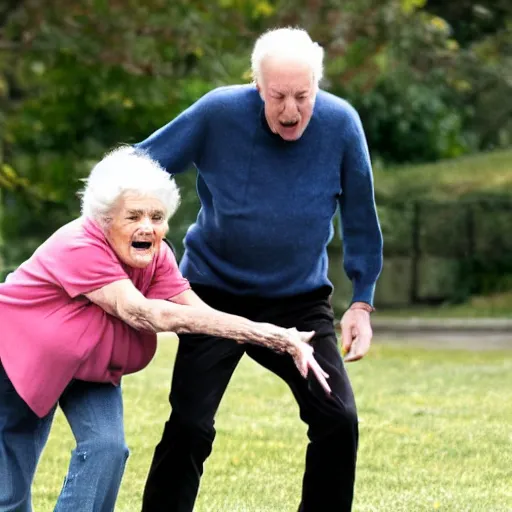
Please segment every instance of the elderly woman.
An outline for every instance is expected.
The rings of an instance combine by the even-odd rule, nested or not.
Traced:
[[[327,377],[314,358],[308,341],[313,334],[252,321],[212,309],[199,299],[179,272],[173,253],[162,241],[168,228],[167,221],[177,208],[179,195],[176,185],[165,171],[147,156],[130,148],[121,148],[112,152],[93,168],[82,194],[82,216],[58,230],[0,286],[0,310],[2,333],[0,340],[0,512],[25,512],[31,510],[31,485],[38,460],[48,437],[56,407],[60,406],[70,425],[77,442],[55,511],[104,512],[113,510],[128,453],[124,438],[122,401],[120,383],[122,375],[139,371],[150,362],[156,350],[156,333],[165,331],[203,333],[266,346],[290,354],[303,377],[311,370],[328,392]]]

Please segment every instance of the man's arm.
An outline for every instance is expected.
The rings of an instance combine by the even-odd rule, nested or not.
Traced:
[[[353,285],[352,304],[341,320],[343,346],[343,350],[346,354],[345,361],[353,361],[360,359],[369,351],[372,335],[370,320],[370,313],[373,308],[375,285],[382,268],[383,241],[375,203],[372,171],[368,148],[362,125],[356,111],[352,109],[345,144],[341,174],[342,193],[340,197],[340,208],[345,271]]]
[[[339,200],[340,208],[345,271],[353,285],[353,302],[362,302],[373,305],[375,285],[382,268],[382,256],[383,242],[375,202],[372,170],[370,158],[365,136],[359,117],[355,111],[351,108],[350,124],[345,144],[341,174],[342,193]]]
[[[211,97],[207,94],[193,104],[166,125],[157,130],[146,139],[134,145],[135,148],[145,151],[150,157],[159,162],[162,167],[172,174],[177,174],[186,170],[200,159],[201,147],[206,134]]]

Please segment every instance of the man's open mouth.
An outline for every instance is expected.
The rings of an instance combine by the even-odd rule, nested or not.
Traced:
[[[298,120],[294,120],[296,121],[280,121],[280,124],[284,127],[293,127],[297,125],[298,124]]]
[[[133,241],[131,245],[132,245],[133,248],[141,250],[147,250],[151,248],[152,244],[151,242],[143,241]]]

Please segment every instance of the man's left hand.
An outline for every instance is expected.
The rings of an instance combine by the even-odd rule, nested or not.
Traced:
[[[373,335],[370,320],[370,312],[371,306],[364,303],[359,303],[355,302],[351,306],[345,313],[341,320],[342,348],[342,352],[345,362],[357,361],[366,355],[370,348],[372,336]]]

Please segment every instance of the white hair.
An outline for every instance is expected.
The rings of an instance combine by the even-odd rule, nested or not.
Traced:
[[[323,76],[323,64],[324,50],[318,43],[314,42],[304,29],[287,27],[270,30],[261,35],[257,40],[252,51],[251,64],[253,81],[257,83],[261,81],[261,67],[264,60],[269,57],[280,57],[303,61],[311,67],[314,80],[318,86]]]
[[[176,211],[180,202],[180,195],[176,183],[164,169],[144,152],[128,146],[123,146],[108,153],[93,168],[89,176],[85,181],[85,187],[80,193],[82,215],[93,219],[103,224],[110,219],[112,210],[119,199],[127,193],[133,193],[153,197],[161,202],[164,206],[167,221]]]

